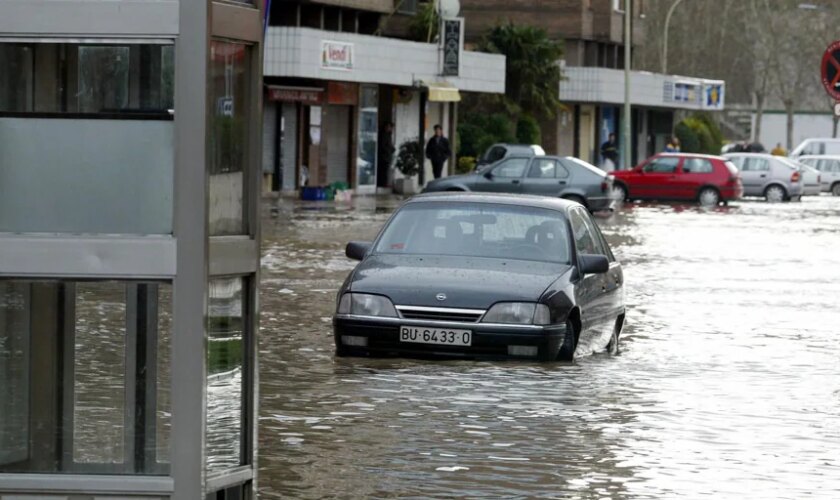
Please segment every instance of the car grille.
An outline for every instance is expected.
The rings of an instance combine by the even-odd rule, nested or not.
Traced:
[[[479,321],[486,311],[483,310],[469,309],[441,308],[406,306],[397,306],[396,308],[403,319],[456,322],[475,323]]]

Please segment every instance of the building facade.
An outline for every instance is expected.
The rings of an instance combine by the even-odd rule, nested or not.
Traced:
[[[424,142],[430,138],[434,124],[441,124],[446,135],[454,139],[460,92],[504,93],[504,56],[463,51],[463,32],[455,32],[454,63],[445,71],[442,43],[423,43],[405,39],[406,33],[398,27],[416,11],[417,3],[395,0],[317,1],[310,2],[282,1],[273,3],[265,43],[265,92],[263,168],[275,191],[295,191],[304,186],[321,186],[342,182],[362,194],[389,191],[400,174],[393,169],[394,160],[381,155],[383,142],[390,142],[396,150],[406,142]],[[433,177],[428,162],[420,176],[421,183]],[[388,123],[395,125],[391,134],[385,129]],[[463,31],[463,20],[458,19],[456,27]]]
[[[559,97],[564,105],[557,111],[557,117],[541,124],[544,149],[550,153],[575,156],[597,165],[601,165],[600,146],[614,132],[620,141],[624,96],[624,17],[627,4],[631,5],[632,43],[635,48],[645,43],[646,15],[652,3],[648,0],[558,0],[551,2],[535,2],[527,0],[461,0],[462,13],[467,20],[466,37],[468,43],[476,43],[487,30],[500,23],[526,24],[544,29],[552,39],[564,41],[563,79],[560,84]],[[632,132],[631,163],[635,164],[663,148],[673,130],[675,113],[684,111],[724,109],[725,83],[721,81],[631,71]]]

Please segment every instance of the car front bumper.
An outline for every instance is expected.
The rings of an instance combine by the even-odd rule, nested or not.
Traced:
[[[337,351],[343,355],[374,356],[440,357],[445,358],[478,359],[520,358],[547,361],[555,360],[566,335],[565,325],[556,325],[544,326],[421,321],[396,318],[365,317],[349,315],[336,315],[333,319],[334,339]],[[470,346],[445,345],[404,342],[400,340],[400,330],[402,326],[422,328],[439,329],[470,330],[472,334],[472,341]],[[536,352],[532,355],[511,355],[508,346],[527,347],[536,347]],[[348,345],[343,337],[366,338],[366,346]]]

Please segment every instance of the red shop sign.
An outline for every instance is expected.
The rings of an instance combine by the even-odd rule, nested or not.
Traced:
[[[268,86],[268,99],[272,101],[289,102],[298,102],[317,105],[323,103],[323,91],[320,89],[315,89],[288,87]]]

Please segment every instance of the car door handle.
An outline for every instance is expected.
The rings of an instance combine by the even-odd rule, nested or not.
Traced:
[[[558,182],[560,183],[558,184],[562,185],[566,185],[567,183],[567,182],[562,180]]]
[[[518,184],[521,182],[518,180],[514,180],[513,179],[512,184]]]
[[[760,176],[761,178],[765,178],[766,176],[766,174],[761,174]]]

